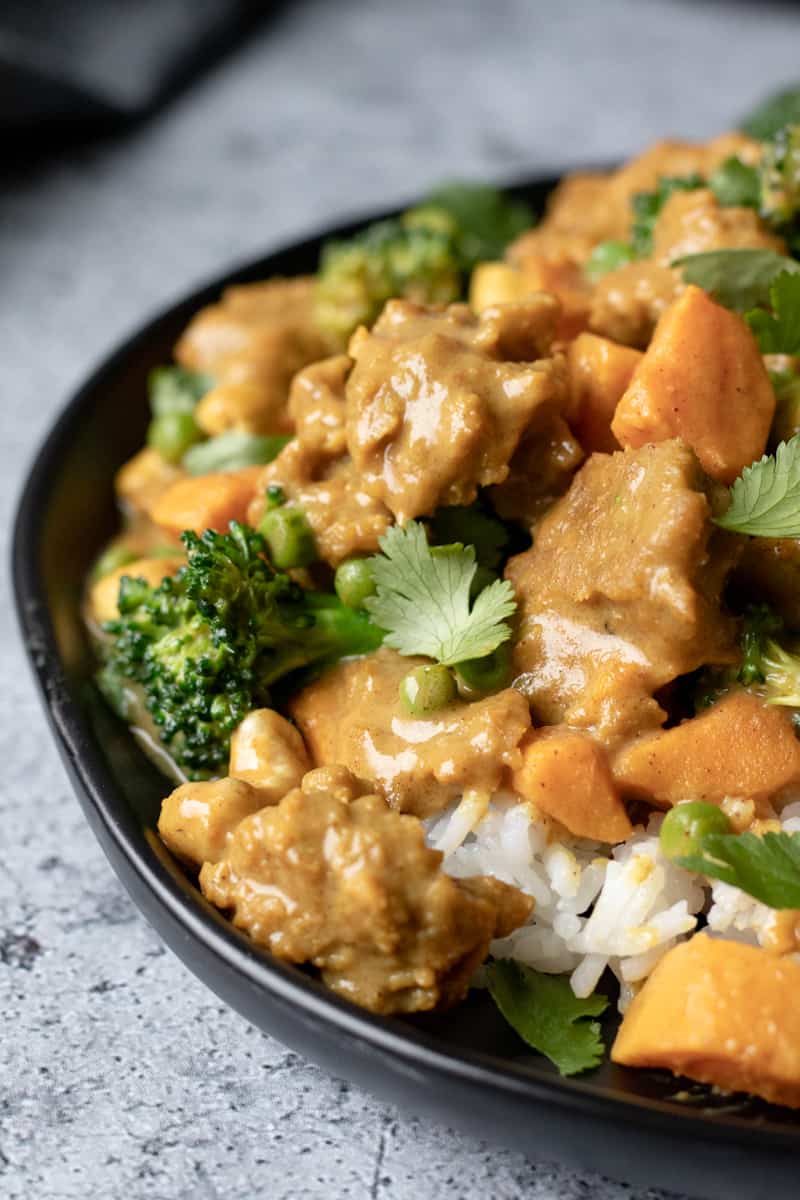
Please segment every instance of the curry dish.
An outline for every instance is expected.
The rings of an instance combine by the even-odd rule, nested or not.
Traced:
[[[610,1057],[800,1108],[800,538],[800,138],[800,125],[724,134],[708,143],[659,142],[615,172],[571,174],[556,187],[538,224],[523,203],[481,186],[445,186],[417,207],[325,247],[316,276],[235,286],[194,317],[175,348],[175,363],[151,374],[148,443],[116,476],[123,528],[95,565],[86,590],[86,618],[97,648],[99,688],[172,782],[158,821],[162,841],[197,876],[202,894],[269,953],[317,972],[333,991],[380,1014],[409,1013],[459,1004],[471,987],[486,988],[523,1039],[568,1075],[595,1068],[605,1052],[598,1017],[614,1001],[623,1017]]]

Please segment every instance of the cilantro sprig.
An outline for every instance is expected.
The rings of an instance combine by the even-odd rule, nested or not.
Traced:
[[[734,532],[756,536],[779,538],[800,537],[800,433],[786,442],[780,443],[774,455],[765,455],[742,472],[730,488],[730,504],[725,513],[715,519],[717,525]]]
[[[762,354],[782,354],[794,356],[800,353],[800,275],[783,270],[773,281],[769,290],[769,312],[759,307],[746,313],[745,319],[756,338]]]
[[[487,967],[489,990],[502,1015],[528,1045],[551,1060],[562,1075],[573,1075],[597,1067],[605,1052],[599,1022],[587,1019],[600,1016],[608,1006],[608,998],[595,994],[581,1000],[574,995],[567,977],[549,975],[538,972],[513,960],[496,960]]]
[[[784,273],[795,274],[800,273],[800,262],[767,249],[739,248],[738,249],[716,250],[684,256],[671,262],[670,266],[682,268],[683,281],[703,288],[721,304],[738,312],[744,312],[759,307],[768,307],[770,302],[770,289],[777,277]]]
[[[373,622],[386,632],[385,644],[407,656],[426,656],[445,666],[455,666],[467,660],[481,659],[492,653],[510,638],[511,630],[506,620],[515,612],[516,603],[512,586],[508,581],[495,580],[477,594],[471,603],[471,590],[477,567],[474,547],[457,543],[430,548],[423,525],[411,520],[404,527],[392,526],[380,540],[381,554],[372,557],[369,562],[376,588],[375,594],[364,601]]]
[[[762,903],[774,909],[800,909],[800,833],[768,832],[760,836],[751,833],[731,834],[709,833],[703,838],[698,852],[678,857],[674,860],[684,868],[722,881],[738,888]]]

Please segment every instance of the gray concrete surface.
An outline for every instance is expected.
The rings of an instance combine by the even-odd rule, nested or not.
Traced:
[[[701,137],[723,128],[767,89],[796,77],[800,14],[788,5],[633,0],[471,3],[467,0],[339,2],[289,4],[262,32],[153,121],[114,145],[66,152],[45,164],[6,177],[0,196],[0,490],[4,541],[24,465],[67,394],[98,357],[153,310],[208,274],[355,208],[392,201],[447,175],[505,176],[525,169],[622,155],[666,130]],[[125,896],[84,823],[52,747],[21,655],[7,602],[0,609],[0,1186],[6,1200],[290,1200],[410,1200],[469,1197],[621,1200],[631,1189],[549,1165],[532,1129],[529,1160],[421,1123],[326,1075],[251,1028],[225,1008],[164,949]]]

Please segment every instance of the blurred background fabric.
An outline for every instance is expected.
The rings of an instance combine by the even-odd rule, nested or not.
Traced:
[[[0,104],[0,507],[0,535],[6,555],[13,506],[28,460],[69,394],[102,356],[160,307],[216,272],[345,216],[407,200],[445,177],[503,179],[625,157],[659,136],[706,138],[731,126],[765,94],[800,79],[800,6],[793,4],[692,0],[288,0],[247,11],[232,0],[65,0],[49,7],[34,0],[0,0],[0,60],[6,66]],[[119,886],[84,820],[49,739],[5,595],[0,608],[0,1190],[3,1200],[407,1200],[665,1200],[657,1178],[642,1192],[550,1164],[533,1128],[528,1158],[404,1115],[321,1071],[245,1024],[166,952]],[[22,63],[64,87],[52,125],[53,91],[22,103],[13,72]],[[91,96],[92,121],[73,122],[75,92]]]
[[[250,0],[4,0],[0,6],[0,131],[23,130],[35,137],[45,136],[55,128],[112,124],[151,112],[164,98],[234,43],[268,5]]]

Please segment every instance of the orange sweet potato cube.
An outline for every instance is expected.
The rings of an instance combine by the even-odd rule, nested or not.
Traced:
[[[642,735],[619,750],[612,763],[613,776],[623,793],[644,799],[655,806],[668,808],[684,800],[719,803],[728,795],[756,800],[765,799],[789,785],[800,781],[800,741],[796,738],[787,710],[767,704],[757,696],[742,689],[730,693],[706,711],[670,729]]]
[[[800,963],[749,945],[699,934],[667,952],[628,1009],[611,1052],[612,1061],[628,1066],[659,1068],[728,1090],[750,1092],[774,1103],[800,1108],[800,1006],[794,1001],[800,990]]]
[[[154,523],[175,534],[189,529],[199,533],[208,528],[224,533],[232,520],[244,521],[263,469],[260,465],[231,472],[214,473],[180,479],[159,496],[151,506],[149,514]]]
[[[715,303],[704,290],[691,285],[667,310],[658,322],[651,342],[618,405],[610,429],[623,448],[680,437],[693,448],[703,468],[711,476],[727,485],[764,452],[775,408],[775,396],[756,341],[741,316]]]
[[[643,357],[641,352],[592,333],[583,332],[567,348],[568,379],[570,399],[569,423],[586,452],[611,452],[620,448],[618,441],[611,431],[611,425],[618,403],[629,384],[634,371]]]
[[[543,812],[559,821],[574,835],[612,844],[626,840],[632,831],[631,823],[613,781],[604,749],[587,735],[567,728],[552,727],[532,731],[521,744],[522,764],[512,775],[512,785],[517,792]]]

